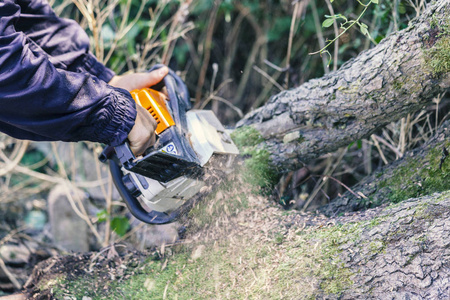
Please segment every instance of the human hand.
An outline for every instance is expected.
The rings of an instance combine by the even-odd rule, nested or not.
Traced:
[[[146,109],[141,106],[142,105],[137,104],[136,107],[137,113],[134,126],[133,127],[128,135],[128,140],[131,151],[137,156],[143,154],[145,150],[154,144],[156,140],[155,132],[157,125],[156,121]]]
[[[155,132],[157,124],[155,120],[148,111],[138,104],[136,106],[137,113],[135,123],[128,136],[128,139],[131,151],[137,156],[143,154],[145,150],[154,144],[156,139]],[[131,91],[135,89],[140,89],[149,87],[158,84],[168,73],[168,67],[164,67],[148,73],[137,73],[118,76],[114,76],[109,83],[110,85]]]
[[[120,88],[130,91],[137,89],[147,88],[155,85],[162,81],[164,77],[168,74],[169,70],[166,66],[148,73],[135,73],[123,75],[116,75],[110,80],[109,85]]]

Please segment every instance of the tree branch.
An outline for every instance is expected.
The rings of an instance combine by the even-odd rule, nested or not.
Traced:
[[[295,89],[282,92],[271,98],[266,105],[248,114],[238,123],[238,127],[251,126],[260,132],[264,140],[259,146],[271,153],[271,162],[281,172],[295,169],[312,159],[358,140],[369,136],[376,130],[391,122],[399,119],[409,113],[414,112],[431,102],[434,97],[450,87],[450,68],[444,68],[438,63],[439,69],[431,63],[439,59],[442,52],[450,50],[442,47],[444,43],[450,44],[449,20],[450,10],[450,0],[441,0],[432,6],[419,17],[411,22],[408,28],[390,35],[374,48],[363,52],[357,57],[344,64],[340,69],[321,78],[311,80]]]

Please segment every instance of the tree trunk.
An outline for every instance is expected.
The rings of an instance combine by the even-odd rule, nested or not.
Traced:
[[[271,98],[266,105],[248,114],[238,124],[238,128],[250,125],[259,131],[265,140],[259,145],[270,153],[272,163],[281,172],[295,169],[312,159],[363,138],[367,137],[379,128],[408,114],[416,111],[431,102],[434,97],[450,87],[450,63],[448,54],[450,50],[450,0],[442,0],[437,2],[418,18],[410,22],[408,28],[390,35],[375,47],[362,53],[345,64],[337,71],[318,79],[311,80],[297,88],[283,92]]]
[[[381,210],[367,211],[376,216],[371,216],[371,221],[343,225],[346,231],[334,242],[341,262],[341,272],[346,271],[351,281],[350,285],[338,295],[323,294],[316,298],[333,299],[448,299],[450,290],[449,285],[449,238],[450,196],[449,191],[406,201],[398,205],[389,207]]]

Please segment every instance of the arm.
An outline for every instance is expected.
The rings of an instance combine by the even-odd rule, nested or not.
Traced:
[[[23,139],[76,141],[85,140],[100,142],[114,146],[123,142],[134,125],[136,114],[135,104],[129,93],[125,91],[108,85],[103,81],[87,73],[77,73],[55,68],[46,53],[23,33],[16,30],[15,26],[20,16],[20,8],[12,1],[1,1],[0,7],[0,130],[12,136]]]
[[[108,83],[114,75],[112,71],[97,61],[97,60],[89,51],[89,38],[85,32],[75,21],[58,17],[51,8],[46,0],[18,0],[14,1],[20,6],[20,18],[15,26],[17,31],[21,31],[49,55],[50,62],[57,68],[80,73],[87,72]]]

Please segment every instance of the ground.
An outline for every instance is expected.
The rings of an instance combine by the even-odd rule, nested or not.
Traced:
[[[261,165],[266,160],[260,158],[257,151],[247,151],[254,158],[241,161],[230,176],[209,174],[211,193],[197,202],[179,228],[184,230],[180,240],[173,244],[167,244],[144,253],[135,251],[130,244],[115,244],[96,252],[52,257],[36,266],[24,290],[29,299],[293,299],[355,299],[359,298],[394,299],[445,299],[450,297],[448,277],[450,250],[450,192],[448,188],[448,173],[450,166],[446,153],[448,147],[449,125],[445,123],[434,138],[421,147],[405,155],[403,159],[374,173],[369,179],[318,212],[287,211],[273,200]],[[255,188],[262,183],[266,183],[266,189]],[[374,201],[377,194],[384,201]],[[383,190],[387,183],[390,190]],[[380,206],[370,209],[373,204]]]
[[[109,247],[100,252],[52,258],[38,265],[27,288],[30,299],[307,299],[316,298],[336,299],[377,298],[420,299],[424,298],[443,299],[449,297],[448,282],[450,222],[450,192],[444,192],[381,207],[329,217],[319,214],[285,211],[262,195],[257,193],[237,174],[231,180],[194,208],[189,219],[186,236],[176,244],[162,247],[147,253],[135,252],[121,245]]]

